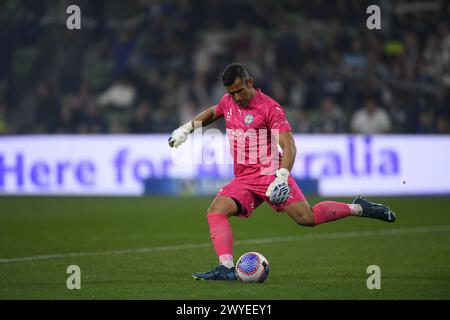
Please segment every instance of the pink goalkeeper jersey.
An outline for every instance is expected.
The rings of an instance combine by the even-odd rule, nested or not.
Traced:
[[[274,175],[275,171],[281,163],[281,154],[279,153],[274,135],[286,132],[291,131],[291,127],[286,117],[284,109],[274,100],[257,89],[257,93],[250,101],[246,107],[239,107],[234,101],[233,96],[227,93],[223,96],[217,105],[215,110],[217,117],[222,115],[225,119],[226,127],[234,164],[234,174],[236,178],[255,178],[262,175]]]

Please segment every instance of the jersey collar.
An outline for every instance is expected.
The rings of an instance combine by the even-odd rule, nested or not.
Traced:
[[[260,88],[255,88],[256,92],[256,93],[249,102],[248,105],[249,107],[250,105],[255,106],[257,103],[258,105],[259,100],[261,99],[262,93]]]

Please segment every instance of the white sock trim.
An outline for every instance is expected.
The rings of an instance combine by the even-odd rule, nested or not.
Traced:
[[[225,267],[230,268],[234,267],[233,256],[229,254],[224,254],[226,255],[221,255],[219,258],[220,264],[224,265]]]

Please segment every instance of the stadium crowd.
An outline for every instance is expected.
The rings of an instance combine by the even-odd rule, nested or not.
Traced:
[[[0,15],[1,28],[0,77],[0,134],[80,133],[168,133],[200,111],[218,101],[226,91],[220,81],[221,72],[230,62],[240,62],[248,68],[257,86],[277,100],[286,109],[295,133],[424,133],[448,134],[450,110],[450,35],[449,28],[450,4],[447,0],[413,3],[402,1],[326,1],[212,0],[190,1],[175,0],[97,1],[80,1],[82,30],[67,30],[66,25],[68,1],[29,1],[5,0]],[[369,30],[366,26],[368,4],[378,4],[381,9],[382,30]]]

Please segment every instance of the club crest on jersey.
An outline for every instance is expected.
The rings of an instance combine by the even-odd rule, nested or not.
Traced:
[[[252,123],[254,120],[254,118],[252,114],[246,114],[244,117],[244,123],[248,125]]]

